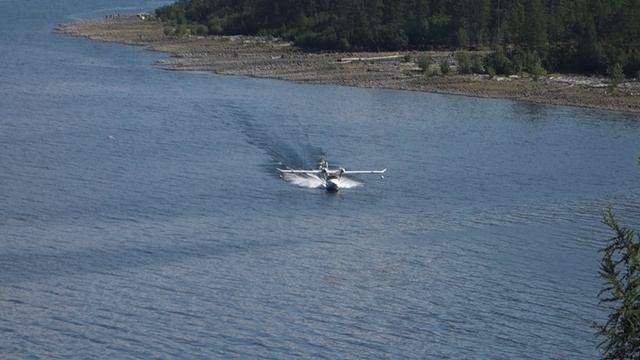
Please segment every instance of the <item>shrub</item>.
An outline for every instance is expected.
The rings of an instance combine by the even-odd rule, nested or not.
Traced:
[[[213,17],[208,20],[207,25],[208,29],[208,33],[212,35],[217,35],[222,33],[223,31],[222,22],[220,18],[218,17]]]
[[[197,24],[192,26],[190,31],[191,31],[192,34],[201,35],[206,35],[209,33],[209,29],[207,26],[199,24]]]
[[[495,73],[498,74],[511,75],[513,72],[513,65],[510,59],[506,55],[503,49],[499,47],[499,49],[488,55],[485,59],[485,65],[494,69]]]
[[[534,81],[538,81],[541,75],[542,77],[546,72],[544,68],[541,63],[541,59],[537,58],[536,59],[529,67],[528,71],[531,75]]]
[[[176,35],[181,36],[185,35],[189,35],[191,34],[191,30],[188,26],[184,25],[178,25],[176,28],[175,33]]]
[[[422,72],[426,73],[432,63],[432,59],[429,56],[425,55],[419,58],[417,63]]]
[[[450,72],[450,66],[448,60],[444,60],[444,61],[440,63],[440,71],[442,75],[448,75]]]
[[[615,90],[624,78],[624,75],[622,67],[620,63],[616,63],[608,67],[607,71],[610,77],[610,82],[609,86],[612,91]]]
[[[514,73],[521,73],[527,71],[529,58],[528,54],[520,48],[516,48],[516,49],[512,51],[510,58],[512,65],[512,69]]]
[[[468,74],[472,72],[472,65],[470,60],[469,57],[466,52],[460,51],[455,53],[455,58],[457,63],[458,73],[463,74]]]
[[[490,66],[487,66],[486,69],[488,76],[489,74],[490,79],[494,78],[496,74],[496,72],[494,68]]]
[[[477,55],[476,55],[472,57],[471,62],[471,69],[472,73],[480,74],[485,72],[484,71],[483,60],[481,56]]]
[[[175,34],[175,30],[174,28],[169,26],[165,26],[163,30],[164,35],[167,36],[171,36]]]

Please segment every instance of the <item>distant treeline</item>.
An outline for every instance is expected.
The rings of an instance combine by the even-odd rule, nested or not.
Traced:
[[[178,0],[175,4],[159,8],[156,12],[159,17],[170,22],[177,33],[271,35],[287,39],[304,48],[328,50],[499,49],[505,68],[500,72],[507,73],[514,72],[519,65],[517,57],[534,58],[550,71],[605,74],[615,67],[622,68],[626,76],[637,76],[640,71],[640,0]]]

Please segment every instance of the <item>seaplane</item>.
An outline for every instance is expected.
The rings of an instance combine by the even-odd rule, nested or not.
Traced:
[[[374,174],[380,175],[382,180],[387,169],[379,170],[368,170],[364,171],[358,170],[356,171],[352,170],[348,170],[343,167],[334,169],[330,169],[327,160],[322,160],[319,165],[319,169],[311,170],[285,169],[276,168],[282,174],[298,174],[316,177],[322,181],[322,185],[328,192],[336,192],[340,190],[342,181],[342,176],[345,175]]]

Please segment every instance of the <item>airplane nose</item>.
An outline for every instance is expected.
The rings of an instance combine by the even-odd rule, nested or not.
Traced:
[[[326,190],[329,191],[338,191],[339,189],[339,181],[336,179],[330,179],[326,181]]]

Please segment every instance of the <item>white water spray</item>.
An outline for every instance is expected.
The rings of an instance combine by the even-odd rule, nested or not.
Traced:
[[[289,182],[297,186],[308,188],[325,188],[325,181],[321,178],[313,174],[298,174],[286,173],[281,175],[284,180]],[[353,188],[362,185],[362,183],[352,179],[342,176],[339,181],[340,181],[340,188],[343,189]]]

